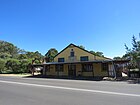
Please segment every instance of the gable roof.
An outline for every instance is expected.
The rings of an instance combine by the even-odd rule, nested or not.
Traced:
[[[75,45],[75,44],[72,43],[70,44],[65,48],[57,54],[54,58],[64,51],[66,49],[71,46],[77,47],[78,48],[82,50],[95,56],[98,56],[92,53],[87,50],[84,49],[80,47]],[[104,58],[112,60],[111,59],[111,58],[103,57]],[[98,57],[100,57],[99,55]]]

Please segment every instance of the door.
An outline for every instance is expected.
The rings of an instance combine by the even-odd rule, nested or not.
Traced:
[[[71,77],[76,77],[76,65],[72,64],[71,64],[69,65],[68,66],[68,75]]]

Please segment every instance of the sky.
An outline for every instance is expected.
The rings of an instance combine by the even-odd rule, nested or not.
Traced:
[[[131,48],[132,36],[135,35],[137,39],[139,39],[140,27],[140,0],[0,0],[0,40],[8,41],[12,43],[18,47],[27,51],[40,51],[43,55],[51,48],[56,48],[59,52],[71,43],[78,45],[83,45],[86,50],[90,50],[103,52],[105,56],[111,58],[124,55],[126,51],[124,45],[125,43]]]

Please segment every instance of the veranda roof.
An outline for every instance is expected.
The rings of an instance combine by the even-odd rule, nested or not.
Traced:
[[[121,62],[122,63],[129,62],[129,60],[94,60],[92,61],[80,61],[66,62],[51,62],[43,63],[43,65],[50,65],[63,64],[76,64],[89,63],[103,63],[112,62],[116,63]]]

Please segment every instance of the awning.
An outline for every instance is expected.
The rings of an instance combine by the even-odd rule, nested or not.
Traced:
[[[51,62],[43,63],[43,65],[50,65],[63,64],[76,64],[89,63],[101,63],[114,62],[114,60],[94,60],[92,61],[80,61],[66,62]]]
[[[33,66],[37,66],[50,65],[64,64],[77,64],[90,63],[113,63],[111,62],[116,63],[126,63],[130,61],[128,60],[95,60],[91,61],[80,61],[66,62],[49,62],[41,64],[33,64]]]

